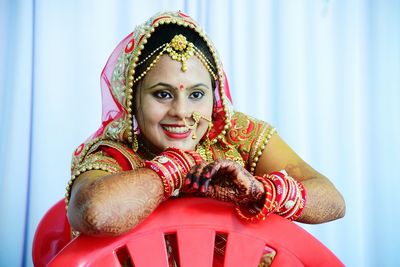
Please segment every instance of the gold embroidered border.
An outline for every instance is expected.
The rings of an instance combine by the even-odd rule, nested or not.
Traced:
[[[66,192],[65,197],[66,206],[68,209],[68,205],[70,196],[70,192],[73,184],[76,178],[81,174],[87,171],[94,170],[101,170],[106,171],[110,173],[116,173],[122,171],[122,168],[118,164],[118,163],[115,159],[103,155],[101,151],[96,153],[88,156],[82,164],[73,172],[69,181],[66,188]]]
[[[259,140],[256,141],[257,145],[254,146],[254,151],[255,151],[254,156],[249,159],[250,172],[253,176],[254,175],[255,169],[256,167],[260,156],[262,155],[263,151],[268,143],[272,136],[272,135],[276,133],[276,129],[271,126],[268,126],[265,135],[260,135],[260,136]]]
[[[101,140],[100,142],[99,140],[99,145],[102,145],[114,148],[115,149],[122,153],[128,160],[131,165],[132,169],[134,169],[141,166],[143,160],[138,154],[134,154],[134,152],[131,153],[129,152],[127,147],[126,147],[122,144],[114,141],[106,140]]]

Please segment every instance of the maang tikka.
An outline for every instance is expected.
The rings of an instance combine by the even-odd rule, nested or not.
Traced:
[[[186,37],[182,34],[178,34],[173,37],[170,43],[163,44],[157,48],[141,61],[136,64],[138,66],[143,64],[159,51],[160,51],[154,59],[148,66],[145,71],[136,77],[133,81],[134,84],[144,77],[154,66],[165,52],[174,60],[182,63],[181,69],[184,73],[187,69],[186,61],[192,56],[195,55],[202,63],[210,74],[216,81],[217,78],[213,66],[209,60],[205,56],[193,43],[187,41]]]

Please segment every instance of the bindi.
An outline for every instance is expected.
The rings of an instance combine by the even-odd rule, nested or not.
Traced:
[[[185,88],[183,84],[180,84],[179,86],[179,90],[184,90]]]

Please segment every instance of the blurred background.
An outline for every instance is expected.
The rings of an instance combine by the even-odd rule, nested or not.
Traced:
[[[196,19],[213,40],[223,61],[229,80],[236,109],[269,122],[277,128],[281,136],[312,166],[330,178],[345,197],[347,204],[347,213],[344,219],[320,225],[302,225],[333,251],[348,266],[399,266],[400,231],[398,227],[400,184],[400,1],[290,0],[230,0],[182,0],[110,1],[88,0],[84,1],[0,0],[0,262],[0,266],[32,266],[31,245],[35,229],[42,216],[55,202],[63,198],[69,175],[71,154],[74,148],[98,128],[101,117],[101,103],[99,75],[108,57],[119,41],[150,16],[161,10],[182,10]]]

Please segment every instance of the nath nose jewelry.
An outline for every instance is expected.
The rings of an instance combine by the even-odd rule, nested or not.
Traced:
[[[195,131],[200,120],[200,119],[204,119],[205,120],[209,123],[211,123],[211,119],[208,118],[202,115],[200,112],[196,111],[194,112],[193,112],[191,117],[193,118],[194,122],[192,125],[189,125],[189,124],[186,119],[187,118],[183,118],[183,121],[185,125],[185,127],[189,128],[189,129],[193,130],[192,135],[192,139],[196,139],[197,137],[196,135],[196,131]]]

